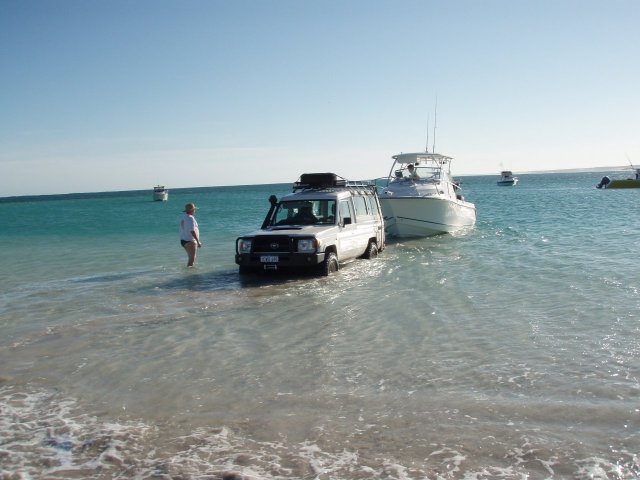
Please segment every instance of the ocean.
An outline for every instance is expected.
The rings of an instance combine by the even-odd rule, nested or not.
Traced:
[[[395,479],[640,479],[640,190],[596,190],[601,173],[523,174],[517,187],[496,187],[497,176],[460,177],[465,197],[477,205],[476,228],[459,234],[390,242],[376,259],[351,262],[331,277],[271,275],[241,278],[234,262],[235,238],[259,227],[269,207],[268,196],[289,193],[291,184],[202,188],[171,190],[168,202],[152,202],[150,191],[0,199],[0,478],[5,479]],[[186,268],[186,254],[179,244],[178,220],[186,202],[196,202],[203,246],[194,269]]]

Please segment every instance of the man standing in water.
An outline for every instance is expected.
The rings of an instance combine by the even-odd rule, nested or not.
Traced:
[[[199,234],[198,224],[194,216],[197,207],[192,203],[185,204],[184,214],[181,219],[180,224],[180,236],[181,244],[188,254],[188,267],[193,267],[196,257],[197,248],[200,248],[202,245],[200,241]]]

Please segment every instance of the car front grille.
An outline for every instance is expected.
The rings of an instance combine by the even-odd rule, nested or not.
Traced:
[[[255,253],[288,253],[293,251],[293,239],[287,236],[256,236],[253,241],[252,251]]]

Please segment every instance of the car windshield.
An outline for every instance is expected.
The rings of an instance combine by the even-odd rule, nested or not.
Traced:
[[[306,200],[302,201],[284,201],[279,203],[271,224],[272,226],[291,225],[326,225],[335,224],[335,200]]]

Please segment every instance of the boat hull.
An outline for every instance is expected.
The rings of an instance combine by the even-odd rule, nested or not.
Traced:
[[[640,188],[640,180],[632,179],[615,179],[617,180],[612,180],[604,187],[607,189],[619,189],[636,188]]]
[[[153,195],[153,200],[156,201],[167,201],[168,199],[168,192],[154,192]]]
[[[392,237],[422,237],[454,232],[474,226],[476,221],[476,210],[473,204],[459,200],[436,197],[381,197],[380,201],[385,221],[385,233]]]
[[[514,186],[517,184],[518,180],[516,179],[512,179],[510,180],[501,180],[497,181],[497,185],[500,186]]]

